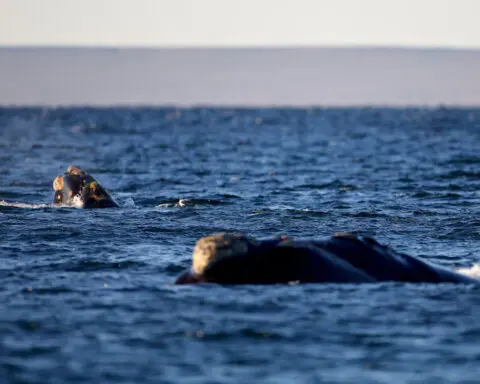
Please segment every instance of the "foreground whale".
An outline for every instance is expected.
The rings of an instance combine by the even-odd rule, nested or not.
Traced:
[[[118,205],[103,187],[90,175],[77,166],[70,165],[65,173],[61,176],[57,176],[53,182],[54,198],[53,205],[61,205],[74,206],[80,208],[101,208],[118,207]]]
[[[347,233],[340,233],[322,241],[302,241],[284,237],[266,240],[255,240],[240,234],[223,233],[199,239],[194,249],[191,269],[185,272],[176,280],[175,284],[213,283],[226,284],[258,284],[297,283],[367,283],[388,281],[418,283],[478,283],[478,281],[469,277],[405,254],[399,253],[369,237],[362,237]]]

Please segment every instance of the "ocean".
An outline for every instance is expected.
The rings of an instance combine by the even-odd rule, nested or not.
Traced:
[[[2,383],[479,383],[480,373],[480,286],[445,284],[321,284],[260,286],[172,285],[177,275],[190,266],[193,246],[200,237],[223,231],[238,231],[261,239],[284,233],[299,238],[324,238],[343,230],[369,235],[401,251],[478,277],[480,228],[480,108],[461,107],[305,107],[301,108],[175,107],[46,107],[0,107],[0,375]],[[71,164],[79,165],[91,173],[119,201],[119,209],[91,210],[52,207],[52,180]]]

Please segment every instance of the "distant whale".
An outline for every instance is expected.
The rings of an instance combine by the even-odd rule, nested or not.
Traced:
[[[479,283],[478,280],[399,252],[379,243],[374,238],[357,236],[350,233],[339,233],[326,240],[315,241],[297,240],[287,237],[283,237],[265,240],[256,240],[241,234],[221,233],[199,239],[194,249],[191,268],[176,279],[176,284],[212,283],[225,284],[267,284],[292,283],[362,283],[385,282],[435,283]]]
[[[64,174],[55,178],[53,182],[54,198],[53,205],[60,205],[74,206],[80,208],[101,208],[118,207],[118,205],[103,187],[90,175],[77,166],[70,165]]]

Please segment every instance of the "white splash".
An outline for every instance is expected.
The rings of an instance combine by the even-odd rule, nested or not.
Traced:
[[[474,264],[472,267],[468,268],[460,268],[455,271],[462,274],[463,274],[472,278],[479,279],[480,281],[480,264]]]
[[[9,207],[19,208],[30,209],[34,209],[49,208],[53,206],[52,204],[32,204],[17,202],[9,202],[4,200],[0,200],[0,206]]]
[[[163,203],[156,206],[162,208],[177,207],[192,206],[194,205],[194,201],[190,199],[179,199],[177,203]]]
[[[125,208],[132,208],[136,207],[136,205],[134,199],[130,197],[128,197],[123,203],[121,206]]]
[[[79,196],[75,196],[72,200],[72,204],[51,204],[53,203],[47,204],[33,204],[17,202],[9,202],[4,200],[0,200],[0,207],[9,207],[27,209],[31,209],[54,208],[78,208],[80,209],[84,207],[84,204],[82,200]]]
[[[193,202],[189,199],[179,199],[178,203],[175,205],[181,207],[189,205],[193,205]]]
[[[80,195],[76,195],[72,198],[71,202],[71,206],[75,208],[84,208],[84,202],[81,196]]]

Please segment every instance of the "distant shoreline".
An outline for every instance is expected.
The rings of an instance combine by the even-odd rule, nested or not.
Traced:
[[[35,106],[46,107],[69,106],[162,106],[273,107],[358,107],[381,106],[399,108],[425,106],[473,107],[480,106],[480,49],[433,47],[389,47],[373,46],[351,47],[327,46],[275,47],[136,47],[0,46],[0,106]]]

